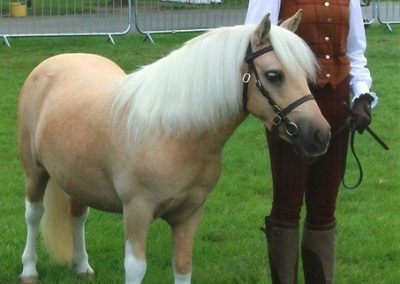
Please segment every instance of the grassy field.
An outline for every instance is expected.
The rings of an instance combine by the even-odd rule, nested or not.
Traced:
[[[393,33],[384,32],[382,26],[368,28],[369,48],[368,52],[369,66],[374,78],[374,89],[380,96],[380,104],[374,112],[373,129],[383,137],[392,149],[386,153],[367,134],[357,137],[357,150],[364,166],[365,176],[362,186],[356,191],[340,190],[337,213],[338,223],[337,284],[346,283],[397,284],[400,280],[400,219],[399,215],[400,187],[399,169],[400,163],[400,130],[398,120],[400,109],[400,29],[396,26]],[[194,251],[193,283],[270,283],[267,267],[265,238],[259,229],[263,224],[263,220],[271,205],[271,182],[263,128],[260,122],[250,117],[240,126],[226,146],[224,153],[223,173],[216,189],[208,199],[204,218],[197,235]],[[17,152],[16,123],[16,109],[18,92],[29,72],[40,62],[50,56],[65,52],[90,52],[104,55],[112,59],[128,72],[165,55],[171,50],[179,46],[194,34],[156,35],[156,46],[145,43],[142,36],[128,36],[116,39],[116,46],[112,46],[103,38],[13,39],[11,49],[0,47],[0,247],[0,283],[17,283],[21,268],[20,259],[25,239],[23,174]],[[91,283],[123,283],[123,236],[121,216],[92,210],[87,225],[87,242],[89,256],[96,275]],[[152,225],[148,245],[148,268],[144,283],[173,283],[171,264],[169,232],[167,225],[159,220]],[[39,260],[38,269],[42,276],[42,283],[88,283],[88,280],[78,279],[67,266],[55,264],[39,243]],[[348,172],[348,182],[355,178],[356,170],[350,157]]]

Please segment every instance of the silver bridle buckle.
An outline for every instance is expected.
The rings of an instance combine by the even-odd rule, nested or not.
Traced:
[[[286,132],[289,136],[293,137],[297,137],[298,135],[298,126],[293,122],[289,122],[286,126]]]
[[[246,72],[243,76],[242,78],[242,82],[244,83],[248,83],[249,82],[251,78],[251,74],[250,74]]]
[[[275,115],[273,119],[273,125],[278,126],[282,121],[282,117],[279,115]]]

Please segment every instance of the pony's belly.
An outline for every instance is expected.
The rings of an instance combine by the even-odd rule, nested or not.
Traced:
[[[94,199],[92,199],[86,203],[89,207],[94,208],[98,210],[109,212],[118,213],[122,213],[122,204],[119,199],[117,200],[112,200],[108,199],[108,200],[101,199],[97,201]],[[114,201],[115,202],[110,202],[110,201]]]
[[[87,173],[87,169],[82,169],[82,172],[86,171],[85,175],[80,175],[78,167],[78,171],[70,169],[61,174],[55,175],[55,179],[60,186],[72,199],[88,206],[102,211],[115,212],[122,212],[122,203],[115,190],[112,183],[110,183],[107,176],[97,174],[102,171],[99,169]]]
[[[122,204],[119,198],[116,194],[111,185],[105,186],[101,184],[95,185],[84,184],[80,185],[71,185],[73,186],[65,185],[61,185],[62,189],[71,196],[72,199],[78,201],[98,210],[105,211],[109,212],[122,213]]]

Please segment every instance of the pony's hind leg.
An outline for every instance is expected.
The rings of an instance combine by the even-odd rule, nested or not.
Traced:
[[[38,279],[39,275],[36,268],[37,260],[37,256],[36,247],[40,221],[44,211],[43,202],[43,198],[45,190],[49,177],[46,171],[41,168],[36,168],[36,171],[30,171],[25,177],[26,196],[25,203],[25,218],[27,226],[27,236],[25,248],[22,257],[23,270],[20,276],[23,283],[33,283]]]
[[[22,257],[23,270],[21,274],[21,279],[23,283],[27,283],[34,282],[39,276],[39,275],[36,269],[37,258],[36,246],[36,242],[39,229],[40,220],[42,216],[44,210],[42,201],[31,202],[26,199],[25,204],[26,209],[25,212],[25,218],[27,226],[27,238],[25,248]]]
[[[76,273],[80,276],[87,276],[89,277],[95,273],[89,264],[88,259],[88,255],[86,250],[85,237],[85,224],[89,211],[88,207],[86,205],[79,203],[75,201],[72,201],[71,204],[72,223],[73,229],[73,245],[72,262],[72,266]]]

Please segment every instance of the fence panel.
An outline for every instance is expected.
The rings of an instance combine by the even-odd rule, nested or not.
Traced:
[[[377,17],[378,22],[385,25],[391,31],[392,31],[391,24],[400,24],[400,2],[398,1],[386,1],[374,0],[376,1]]]
[[[217,27],[243,24],[245,19],[248,4],[248,0],[170,0],[166,1],[162,0],[135,0],[135,21],[136,29],[140,32],[147,35],[151,39],[150,34],[155,33],[176,32],[195,31],[199,31]]]
[[[361,4],[362,12],[364,20],[364,24],[369,25],[374,23],[376,18],[376,3],[369,0],[361,0],[360,2]]]
[[[119,35],[127,33],[130,29],[131,25],[131,0],[29,0],[25,1],[7,0],[0,0],[0,37],[1,35],[8,46],[9,44],[7,37],[38,36],[101,35],[107,35],[113,43],[111,35]]]

